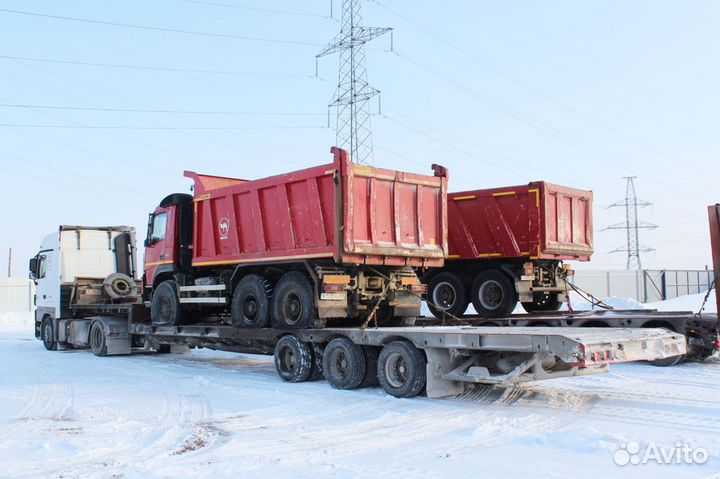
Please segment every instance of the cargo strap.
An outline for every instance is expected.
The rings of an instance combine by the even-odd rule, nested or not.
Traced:
[[[577,313],[573,309],[571,304],[568,287],[574,291],[593,306],[597,306],[603,309],[608,310],[614,310],[615,308],[605,303],[590,293],[585,291],[573,284],[568,281],[565,281],[566,288],[565,291],[566,301],[568,306],[568,310],[571,317]]]

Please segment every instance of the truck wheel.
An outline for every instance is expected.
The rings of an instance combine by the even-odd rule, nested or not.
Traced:
[[[472,302],[475,309],[481,316],[489,318],[505,317],[511,314],[517,304],[517,295],[514,284],[502,271],[490,270],[479,274],[473,283],[472,292]]]
[[[533,297],[533,302],[523,302],[522,305],[527,313],[537,312],[558,311],[563,303],[559,301],[556,294],[549,294],[535,293]]]
[[[244,277],[237,285],[233,294],[231,308],[231,321],[233,326],[241,328],[264,328],[270,326],[270,283],[261,276],[255,274],[251,274]]]
[[[460,316],[465,313],[469,303],[465,284],[458,276],[452,273],[444,272],[433,277],[428,284],[427,299],[428,307],[433,315],[440,319],[445,318],[444,313],[448,313],[454,316]]]
[[[281,338],[275,346],[274,359],[277,372],[282,379],[289,382],[305,382],[310,376],[313,364],[313,355],[309,345],[293,335],[286,335]]]
[[[55,338],[55,333],[52,318],[48,318],[44,319],[42,323],[42,339],[44,347],[48,350],[51,351],[57,350],[57,342]]]
[[[177,290],[176,282],[172,280],[168,280],[161,283],[153,292],[151,306],[151,320],[154,325],[178,325],[182,324],[182,312]]]
[[[325,350],[323,356],[323,369],[326,380],[333,388],[337,389],[348,390],[358,388],[362,383],[365,376],[366,368],[366,360],[362,348],[347,338],[337,338],[330,341]]]
[[[381,386],[387,393],[399,398],[407,398],[417,396],[422,390],[426,383],[426,361],[422,351],[406,341],[395,341],[386,345],[380,353],[378,361],[378,378]]]
[[[308,278],[302,273],[293,271],[285,274],[278,282],[274,291],[272,299],[272,319],[273,327],[280,329],[302,329],[310,327],[317,314],[316,312],[313,289]]]
[[[96,321],[92,323],[90,330],[89,339],[92,352],[97,356],[102,357],[107,356],[107,348],[106,337],[103,325]]]

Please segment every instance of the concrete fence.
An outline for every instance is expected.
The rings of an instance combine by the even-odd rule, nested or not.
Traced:
[[[28,312],[34,310],[34,302],[35,286],[33,282],[27,278],[14,277],[12,278],[0,278],[0,312]]]
[[[681,296],[706,292],[714,279],[713,271],[705,270],[643,270],[639,271],[627,270],[576,270],[573,284],[599,298],[608,297],[614,297],[631,298],[642,303],[671,299]]]

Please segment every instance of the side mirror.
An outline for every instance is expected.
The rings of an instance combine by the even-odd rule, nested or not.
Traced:
[[[29,262],[29,276],[31,279],[35,279],[37,271],[38,261],[38,256],[31,258]]]

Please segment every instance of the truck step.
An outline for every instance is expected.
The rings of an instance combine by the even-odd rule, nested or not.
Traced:
[[[179,286],[177,290],[181,293],[186,292],[197,292],[220,291],[224,291],[226,288],[224,284],[217,285],[201,285],[183,286]]]
[[[223,297],[181,297],[178,301],[182,304],[189,304],[193,303],[198,304],[227,304],[227,298]]]

